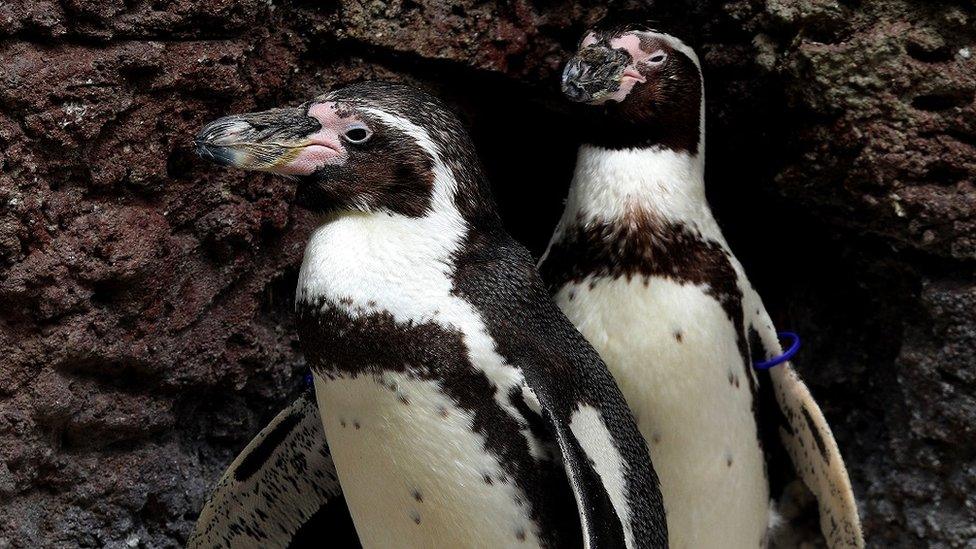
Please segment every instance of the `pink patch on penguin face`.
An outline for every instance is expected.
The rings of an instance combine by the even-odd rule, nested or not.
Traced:
[[[610,44],[613,49],[623,49],[628,52],[634,61],[639,61],[642,54],[644,54],[640,47],[640,40],[638,36],[632,33],[626,33],[611,39]]]
[[[619,49],[623,48],[630,56],[633,61],[632,67],[639,67],[643,65],[654,65],[660,63],[667,55],[658,40],[651,35],[642,45],[641,41],[641,37],[634,33],[624,33],[610,41],[610,48]],[[648,51],[643,48],[648,48],[653,51]]]
[[[610,46],[615,49],[623,49],[631,56],[631,62],[622,73],[619,87],[616,91],[604,97],[602,101],[614,101],[621,102],[625,100],[636,84],[647,82],[648,75],[657,67],[663,65],[667,58],[667,52],[653,40],[642,41],[641,37],[635,33],[624,33],[610,40]],[[643,48],[653,44],[653,51],[647,51]]]
[[[300,148],[296,156],[287,162],[276,167],[275,172],[287,175],[309,175],[327,165],[338,165],[344,163],[348,158],[348,152],[343,144],[341,136],[349,127],[355,124],[363,125],[361,121],[353,115],[347,115],[343,116],[339,114],[339,105],[335,102],[313,103],[308,110],[308,115],[318,120],[321,125],[321,129],[307,137],[307,143]]]

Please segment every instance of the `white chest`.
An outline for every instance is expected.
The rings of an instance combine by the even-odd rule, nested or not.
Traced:
[[[346,214],[323,225],[313,232],[307,245],[299,277],[297,301],[313,302],[318,298],[325,298],[333,302],[345,301],[352,308],[389,311],[399,320],[414,319],[430,319],[446,297],[450,295],[450,258],[466,234],[466,229],[459,217],[448,213],[419,218],[377,214]]]
[[[603,357],[619,385],[647,441],[662,487],[672,547],[755,547],[763,537],[768,520],[768,486],[764,474],[764,459],[758,445],[749,381],[745,379],[734,328],[720,304],[700,286],[678,283],[662,277],[651,277],[646,286],[641,278],[598,279],[591,289],[588,282],[566,285],[556,296],[558,304]]]
[[[341,377],[333,380],[314,379],[322,419],[350,512],[365,547],[537,547],[539,543],[524,495],[506,476],[496,457],[485,450],[485,439],[473,429],[471,413],[459,407],[441,391],[438,382],[414,379],[390,372],[380,376]]]

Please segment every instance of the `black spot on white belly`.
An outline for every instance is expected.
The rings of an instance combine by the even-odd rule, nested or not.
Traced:
[[[730,369],[728,373],[728,378],[729,384],[735,388],[740,388],[740,383],[738,374],[737,374]]]

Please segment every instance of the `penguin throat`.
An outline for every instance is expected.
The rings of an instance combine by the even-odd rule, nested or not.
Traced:
[[[296,303],[314,303],[321,299],[334,303],[345,301],[360,306],[377,307],[382,310],[397,311],[435,286],[450,287],[455,255],[470,228],[455,208],[433,210],[421,218],[383,213],[345,213],[331,217],[313,232],[308,242],[299,275]]]
[[[695,225],[708,224],[712,218],[704,192],[704,153],[693,154],[661,147],[656,145],[643,148],[613,149],[584,144],[579,150],[576,167],[563,218],[563,224],[596,220],[609,221],[626,219],[636,211],[645,212],[658,220]]]

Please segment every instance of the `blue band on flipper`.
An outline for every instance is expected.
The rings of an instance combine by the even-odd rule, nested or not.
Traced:
[[[800,347],[801,343],[798,334],[791,332],[780,332],[776,335],[781,339],[787,338],[793,340],[790,346],[782,355],[760,362],[754,362],[754,368],[760,370],[767,370],[783,363],[791,359],[796,354]]]
[[[311,373],[309,373],[304,376],[304,381],[306,386],[310,386],[309,387],[313,385],[313,377]]]

